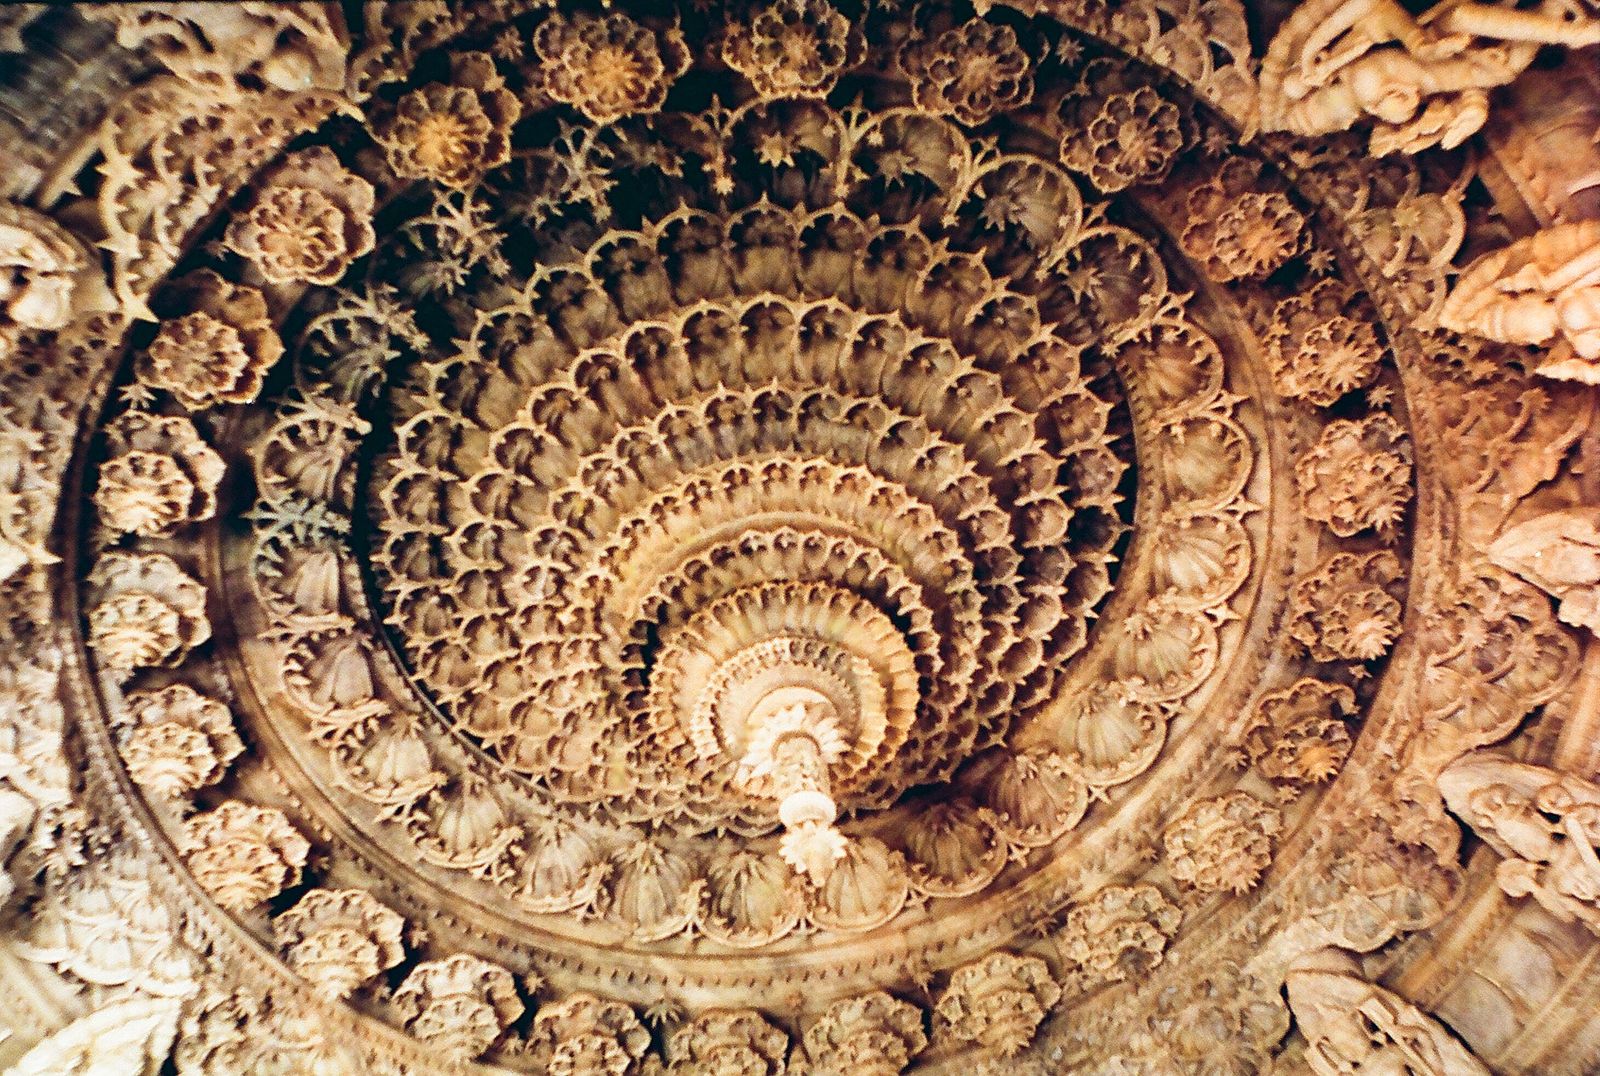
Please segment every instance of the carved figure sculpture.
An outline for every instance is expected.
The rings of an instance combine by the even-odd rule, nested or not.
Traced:
[[[1311,1071],[1321,1076],[1488,1076],[1488,1070],[1439,1024],[1400,996],[1349,973],[1313,967],[1293,970],[1285,977],[1289,1004],[1301,1032],[1309,1042],[1305,1055]]]
[[[1488,90],[1509,83],[1531,64],[1542,44],[1582,47],[1600,42],[1600,19],[1576,22],[1562,16],[1555,0],[1546,0],[1528,11],[1498,5],[1447,0],[1416,17],[1394,0],[1308,0],[1287,19],[1271,43],[1261,71],[1262,129],[1314,136],[1343,131],[1366,119],[1374,122],[1369,146],[1374,154],[1413,153],[1434,146],[1453,148],[1475,133],[1488,118]]]
[[[1510,528],[1496,538],[1486,551],[1490,560],[1559,599],[1558,616],[1562,621],[1600,633],[1600,507],[1582,506],[1542,514]]]
[[[25,331],[59,329],[68,323],[73,313],[75,296],[89,259],[80,242],[53,220],[28,207],[0,202],[0,360],[8,357],[18,337]]]
[[[1451,809],[1506,859],[1495,871],[1502,890],[1512,897],[1531,896],[1552,915],[1565,922],[1579,921],[1600,935],[1600,858],[1595,851],[1600,842],[1600,786],[1575,776],[1477,751],[1452,763],[1439,777],[1439,787]]]
[[[1600,220],[1586,220],[1550,227],[1477,259],[1465,270],[1440,311],[1439,322],[1446,328],[1513,344],[1554,345],[1536,372],[1551,378],[1600,385]]]

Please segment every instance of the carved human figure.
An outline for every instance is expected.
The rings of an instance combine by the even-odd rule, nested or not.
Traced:
[[[1600,220],[1585,220],[1549,227],[1475,260],[1463,273],[1441,309],[1438,321],[1446,328],[1511,344],[1554,345],[1536,372],[1552,378],[1600,385]]]
[[[1562,922],[1578,921],[1600,935],[1600,820],[1600,786],[1576,776],[1478,751],[1454,762],[1439,777],[1439,787],[1451,809],[1506,859],[1497,869],[1497,880],[1508,897],[1530,896]]]
[[[1580,47],[1600,42],[1600,20],[1575,21],[1565,17],[1554,0],[1525,11],[1492,4],[1445,0],[1416,17],[1395,0],[1306,0],[1279,29],[1262,64],[1262,129],[1314,136],[1346,130],[1366,119],[1374,122],[1370,143],[1374,154],[1413,153],[1436,145],[1452,149],[1476,132],[1487,118],[1490,88],[1510,83],[1531,64],[1541,45],[1558,44]]]
[[[1311,956],[1287,975],[1285,981],[1290,1009],[1308,1044],[1304,1057],[1313,1074],[1328,1076],[1488,1076],[1488,1070],[1440,1024],[1401,997],[1360,977],[1353,958],[1332,949]]]

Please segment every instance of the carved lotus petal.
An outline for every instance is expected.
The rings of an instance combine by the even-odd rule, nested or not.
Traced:
[[[613,855],[609,915],[624,925],[635,938],[650,940],[678,932],[693,914],[698,899],[692,862],[647,840],[641,840]]]
[[[1218,641],[1215,627],[1203,614],[1184,610],[1169,599],[1156,599],[1126,619],[1115,654],[1116,669],[1127,689],[1140,699],[1149,702],[1163,702],[1177,699],[1197,688],[1208,675],[1217,658]]]
[[[855,838],[850,841],[843,856],[813,895],[812,918],[825,928],[856,931],[871,929],[892,919],[904,905],[910,890],[910,877],[903,857],[874,838]]]
[[[994,812],[1001,832],[1009,839],[1030,848],[1045,847],[1076,826],[1089,806],[1087,788],[1080,775],[1059,756],[1051,752],[1036,750],[1024,753],[1003,753],[985,783],[985,801]]]
[[[1161,449],[1161,457],[1168,486],[1174,498],[1209,505],[1220,504],[1236,495],[1247,480],[1251,466],[1249,439],[1234,422],[1214,416],[1208,415],[1183,420],[1168,431]]]
[[[1122,359],[1136,371],[1138,389],[1149,395],[1153,407],[1159,410],[1174,410],[1182,406],[1201,407],[1220,390],[1223,376],[1223,360],[1218,344],[1195,327],[1186,323],[1158,322],[1152,327],[1148,338],[1130,341],[1121,351]]]
[[[1056,727],[1058,748],[1077,763],[1086,781],[1092,785],[1110,785],[1127,781],[1147,769],[1159,753],[1165,738],[1168,716],[1160,707],[1137,700],[1132,693],[1112,684],[1074,699],[1067,704]]]
[[[906,855],[917,890],[934,896],[963,896],[980,891],[994,879],[1007,863],[1008,848],[988,811],[966,799],[933,804],[914,818],[904,839]]]
[[[789,933],[798,923],[804,907],[798,883],[792,870],[780,857],[741,850],[716,859],[707,868],[701,922],[707,935],[725,944],[746,948],[764,945]]]
[[[1184,514],[1162,522],[1152,544],[1153,572],[1156,582],[1178,603],[1197,608],[1213,605],[1235,592],[1247,578],[1251,564],[1251,546],[1242,524],[1234,517],[1217,513]]]
[[[563,910],[586,904],[594,898],[604,871],[604,865],[592,841],[576,826],[561,820],[546,820],[531,830],[522,888],[517,895],[519,902],[535,910]]]

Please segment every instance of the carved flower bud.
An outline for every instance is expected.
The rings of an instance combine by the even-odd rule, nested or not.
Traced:
[[[805,1032],[804,1043],[814,1076],[898,1076],[910,1062],[911,1058],[928,1045],[921,1010],[882,991],[834,1002]]]
[[[629,1006],[585,993],[576,993],[557,1004],[544,1006],[536,1015],[530,1037],[530,1050],[536,1058],[542,1060],[551,1076],[630,1076],[639,1071],[639,1065],[650,1045],[651,1037]]]
[[[135,723],[124,731],[120,746],[122,758],[134,780],[144,789],[164,797],[178,797],[220,780],[229,763],[243,751],[243,744],[234,730],[232,717],[226,705],[204,696],[186,685],[176,684],[160,690],[129,693],[126,703]]]
[[[157,334],[136,365],[139,376],[150,385],[168,391],[188,409],[197,410],[222,403],[246,403],[258,394],[268,370],[282,354],[282,344],[271,323],[264,297],[257,289],[229,283],[212,270],[201,270],[176,282],[167,301],[176,315],[163,321]]]
[[[394,1003],[408,1031],[454,1061],[467,1061],[482,1055],[525,1010],[510,972],[504,968],[466,953],[417,965],[394,994]]]
[[[94,499],[103,521],[115,531],[152,536],[165,532],[182,523],[210,518],[216,509],[215,491],[226,468],[219,456],[203,442],[188,417],[161,417],[142,411],[128,411],[107,427],[107,446],[110,457],[100,468]]]
[[[962,896],[979,891],[997,875],[1007,862],[1008,846],[1000,837],[992,814],[968,800],[963,799],[935,803],[919,814],[905,837],[906,852],[918,889],[935,896]]]
[[[533,34],[533,46],[539,62],[537,73],[543,91],[556,100],[572,106],[595,123],[609,123],[629,115],[658,112],[671,86],[688,66],[691,57],[677,28],[658,33],[618,12],[601,17],[587,14],[553,15]]]
[[[453,58],[451,83],[434,83],[408,93],[397,102],[391,115],[380,121],[375,137],[388,153],[389,166],[401,177],[428,179],[450,187],[471,187],[488,171],[510,160],[509,134],[522,109],[495,68],[492,58],[486,53],[463,53]]]
[[[784,1060],[788,1045],[788,1035],[751,1010],[710,1010],[674,1031],[666,1044],[671,1076],[780,1076],[785,1070]]]
[[[275,936],[288,964],[319,992],[330,998],[342,998],[401,960],[405,952],[401,938],[405,920],[363,890],[314,890],[306,894],[295,906],[272,920]]]
[[[1255,885],[1271,860],[1272,840],[1282,828],[1281,812],[1245,792],[1235,792],[1215,798],[1197,801],[1167,827],[1162,835],[1170,872],[1177,881],[1202,893],[1230,892],[1243,894]]]
[[[226,232],[228,248],[255,262],[263,277],[273,283],[335,283],[354,260],[371,250],[376,237],[370,220],[376,198],[370,182],[344,169],[329,148],[316,146],[287,156],[245,212],[233,218]]]
[[[935,1009],[936,1016],[957,1040],[975,1043],[1004,1057],[1014,1056],[1031,1044],[1039,1025],[1062,994],[1043,959],[998,951],[956,971]]]
[[[214,810],[194,816],[186,824],[185,862],[193,875],[221,906],[235,913],[248,911],[297,883],[311,847],[280,810],[229,800]]]
[[[186,575],[171,558],[160,554],[135,554],[113,551],[102,557],[89,577],[95,600],[88,613],[90,644],[103,666],[123,679],[135,669],[176,663],[194,646],[210,637],[210,626],[205,614],[205,590],[200,584]]]

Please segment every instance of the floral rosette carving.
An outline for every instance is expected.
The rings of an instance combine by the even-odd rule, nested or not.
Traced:
[[[978,126],[997,113],[1026,105],[1034,95],[1034,62],[1011,27],[977,18],[908,43],[899,54],[898,62],[910,82],[916,106],[930,113],[952,115],[964,124]]]
[[[828,96],[841,75],[860,60],[865,49],[860,29],[826,0],[777,0],[754,9],[745,20],[730,24],[722,49],[722,59],[751,82],[760,97]]]
[[[113,676],[125,680],[134,670],[177,663],[194,647],[210,638],[211,628],[206,615],[206,593],[203,586],[184,573],[172,559],[163,554],[145,554],[110,551],[98,560],[89,578],[93,600],[88,612],[89,643],[101,663]]]
[[[279,810],[230,799],[214,809],[194,816],[185,823],[187,846],[183,852],[187,868],[221,906],[235,913],[248,912],[297,883],[312,847]]]
[[[142,787],[161,798],[175,799],[220,780],[230,764],[245,748],[236,732],[228,706],[205,696],[184,684],[176,684],[157,690],[128,693],[126,700],[130,721],[122,733],[120,753],[130,775]]]
[[[1270,364],[1275,385],[1282,394],[1320,406],[1329,406],[1347,393],[1367,385],[1376,373],[1383,354],[1369,315],[1354,306],[1354,296],[1348,286],[1329,278],[1301,293],[1287,297],[1277,305],[1267,337]]]
[[[1382,550],[1370,553],[1335,553],[1295,582],[1290,605],[1289,635],[1302,645],[1315,661],[1371,661],[1386,653],[1400,633],[1401,606],[1395,593],[1401,578],[1401,564],[1393,552]]]
[[[1218,797],[1196,801],[1164,829],[1162,837],[1168,868],[1178,882],[1203,895],[1221,892],[1243,893],[1254,887],[1271,861],[1273,840],[1283,826],[1280,811],[1245,792],[1234,792]]]
[[[785,1058],[788,1051],[789,1036],[758,1013],[750,1010],[710,1010],[674,1030],[667,1041],[668,1072],[676,1076],[781,1076],[786,1070]]]
[[[98,472],[93,500],[102,520],[112,531],[149,537],[166,533],[179,525],[209,519],[216,511],[216,490],[226,468],[220,456],[201,439],[190,419],[179,416],[161,416],[130,409],[106,427],[106,458]]]
[[[281,355],[283,347],[270,319],[266,301],[258,289],[226,281],[212,270],[201,270],[172,283],[157,311],[164,316],[156,335],[135,366],[145,384],[169,392],[182,405],[194,411],[225,403],[246,403],[257,397],[268,371]]]
[[[1412,448],[1401,426],[1389,414],[1377,413],[1360,420],[1339,420],[1327,425],[1320,438],[1296,463],[1295,476],[1305,514],[1328,525],[1334,534],[1347,538],[1370,528],[1385,538],[1393,534],[1402,519],[1411,490]]]
[[[1194,969],[1178,938],[1214,894],[1296,902],[1301,875],[1268,870],[1283,814],[1230,781],[1314,806],[1352,754],[1356,694],[1332,680],[1386,669],[1321,670],[1283,691],[1268,678],[1295,662],[1378,662],[1399,630],[1410,542],[1367,555],[1399,532],[1411,488],[1408,340],[1374,327],[1389,300],[1327,282],[1332,256],[1285,185],[1298,179],[1231,150],[1208,110],[1078,33],[1004,12],[957,22],[931,11],[875,40],[828,0],[767,0],[732,15],[622,12],[378,12],[361,57],[367,129],[342,116],[226,198],[189,259],[278,285],[257,293],[206,269],[156,296],[165,320],[134,339],[131,425],[169,408],[252,403],[291,330],[301,341],[268,401],[198,422],[230,462],[249,453],[255,482],[202,485],[205,444],[170,456],[198,493],[165,482],[143,518],[107,495],[99,519],[133,557],[193,522],[226,651],[176,630],[129,642],[90,631],[131,673],[187,660],[183,676],[229,700],[255,752],[240,782],[325,841],[317,874],[348,889],[295,892],[302,869],[243,818],[186,853],[191,871],[323,999],[340,1032],[378,1018],[421,1041],[355,1036],[372,1054],[589,1072],[782,1073],[791,1030],[807,1072],[899,1073],[927,1047],[924,1014],[884,991],[924,990],[940,1051],[1005,1072],[1074,1066],[1072,1035],[1148,1011],[1167,1023],[1129,1032],[1151,1071],[1262,1056],[1284,1037],[1271,985],[1218,967],[1193,991],[1167,989]],[[219,781],[233,750],[216,729],[167,721],[126,763],[152,797],[181,796]],[[1503,723],[1560,643],[1537,628],[1514,668],[1474,643],[1434,667],[1487,686],[1460,706]],[[1176,9],[1119,13],[1103,30],[1141,34],[1204,82],[1241,34],[1226,9],[1202,35]],[[210,1007],[203,1053],[235,1068],[279,1053],[222,1041],[280,1018],[266,998],[257,1009]],[[1040,957],[987,950],[1033,936],[1085,1010],[1048,1021],[1063,992]],[[1348,543],[1300,578],[1322,524]],[[533,968],[542,1004],[525,1020],[513,973]],[[381,244],[372,233],[373,182],[387,159]],[[308,1034],[281,1057],[321,1057]],[[1378,463],[1352,468],[1351,434]],[[660,1061],[639,1018],[663,1028]],[[1403,884],[1373,879],[1389,909]]]
[[[954,973],[934,1011],[941,1027],[957,1040],[974,1043],[1003,1057],[1014,1057],[1030,1045],[1040,1025],[1062,994],[1043,959],[997,951],[980,961],[963,966]]]
[[[1349,687],[1304,677],[1288,688],[1262,697],[1244,733],[1243,748],[1246,760],[1273,784],[1293,789],[1330,780],[1341,769],[1352,747],[1352,737],[1345,720],[1355,711],[1355,695]]]
[[[1207,180],[1191,189],[1183,206],[1187,224],[1179,237],[1184,251],[1197,261],[1209,278],[1219,283],[1261,277],[1280,267],[1302,250],[1305,219],[1282,192],[1257,189],[1260,165],[1244,157],[1229,157]]]
[[[291,908],[273,919],[273,933],[289,965],[319,992],[331,998],[343,998],[401,961],[405,952],[402,942],[404,919],[363,890],[311,889]]]
[[[535,1017],[529,1044],[530,1051],[552,1076],[632,1076],[640,1071],[640,1065],[651,1043],[651,1036],[628,1005],[579,992],[557,1003],[541,1007]]]
[[[516,96],[507,90],[490,54],[464,53],[453,57],[450,82],[432,83],[403,95],[382,119],[375,136],[386,151],[390,167],[400,177],[430,180],[449,187],[469,187],[488,171],[510,160],[509,132],[522,111]]]
[[[1053,942],[1066,971],[1062,984],[1068,992],[1081,993],[1106,984],[1142,977],[1162,961],[1166,947],[1182,922],[1183,912],[1154,886],[1143,883],[1131,886],[1108,886],[1071,908]]]
[[[318,146],[287,155],[255,195],[247,209],[232,219],[225,234],[229,249],[254,263],[263,278],[274,284],[303,283],[330,284],[338,280],[355,260],[371,250],[376,238],[371,221],[376,197],[372,184],[345,169],[329,149]]]
[[[586,14],[552,16],[535,31],[532,44],[539,63],[539,87],[552,98],[570,106],[597,124],[610,123],[627,116],[660,111],[669,90],[690,62],[681,32],[675,28],[659,33],[620,13],[601,16]]]
[[[804,1034],[804,1047],[813,1071],[822,1076],[847,1076],[852,1073],[868,1076],[898,1076],[927,1045],[923,1014],[915,1007],[881,991],[832,1003]]]
[[[1064,132],[1060,147],[1060,160],[1068,167],[1087,176],[1096,189],[1109,195],[1134,185],[1159,183],[1165,178],[1186,141],[1179,107],[1149,86],[1125,84],[1117,64],[1098,59],[1085,65],[1075,88],[1066,95],[1058,109]]]
[[[424,962],[413,968],[394,994],[393,1004],[409,1032],[455,1062],[464,1062],[480,1056],[497,1041],[508,1026],[525,1012],[511,974],[505,968],[468,954],[458,954],[448,958]]]

